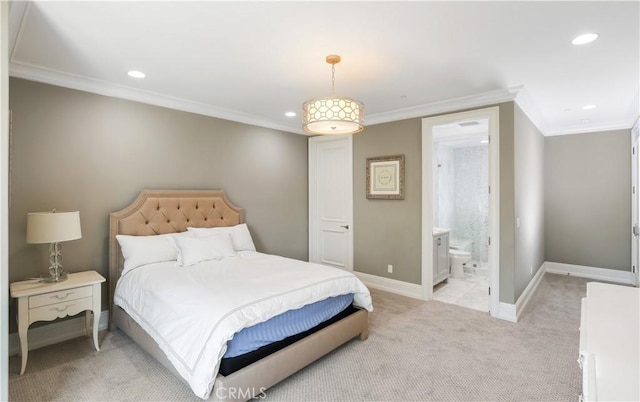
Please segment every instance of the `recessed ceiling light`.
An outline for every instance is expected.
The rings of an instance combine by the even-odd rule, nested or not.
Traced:
[[[589,123],[590,121],[590,119],[581,119],[580,121],[583,123]]]
[[[140,71],[134,70],[128,71],[128,75],[133,78],[145,78],[146,76],[146,74]]]
[[[597,39],[598,35],[594,33],[588,33],[581,35],[572,40],[571,44],[576,45],[581,45],[589,43]]]
[[[591,105],[586,105],[581,108],[584,110],[588,110],[596,108],[596,105],[590,104]]]
[[[296,113],[291,111],[288,112],[287,113],[286,111],[285,116],[290,117],[295,117],[296,115]]]
[[[489,140],[481,140],[480,143],[484,144],[489,143]]]

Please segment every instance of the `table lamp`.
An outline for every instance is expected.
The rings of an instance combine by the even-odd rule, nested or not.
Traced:
[[[62,249],[61,242],[79,239],[82,237],[80,224],[79,211],[71,212],[57,212],[55,209],[50,212],[38,212],[28,213],[27,218],[27,228],[26,241],[30,244],[35,244],[50,243],[49,249],[50,253],[49,262],[50,260],[49,276],[42,279],[43,282],[59,282],[67,279],[67,273],[62,270]]]

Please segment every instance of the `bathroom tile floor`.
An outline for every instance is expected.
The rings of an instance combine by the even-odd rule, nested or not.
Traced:
[[[438,284],[434,287],[433,299],[445,303],[453,304],[485,312],[489,311],[488,281],[486,277],[477,274],[465,273],[465,279],[449,278],[445,281]]]

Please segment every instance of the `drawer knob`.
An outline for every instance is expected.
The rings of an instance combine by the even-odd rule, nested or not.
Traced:
[[[59,299],[57,300],[62,300],[66,299],[69,295],[73,294],[73,292],[70,292],[66,293],[64,296],[58,295],[51,296],[54,298]]]
[[[56,311],[59,312],[63,312],[67,310],[70,306],[71,305],[68,305],[63,308],[57,308],[51,309]]]

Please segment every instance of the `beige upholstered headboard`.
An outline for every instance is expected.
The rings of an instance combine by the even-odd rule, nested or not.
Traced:
[[[115,287],[123,268],[123,257],[118,243],[115,236],[119,234],[132,235],[153,235],[183,232],[189,227],[215,227],[234,226],[243,222],[243,210],[232,204],[223,191],[215,190],[143,190],[130,205],[119,211],[110,213],[109,255],[109,265],[110,311],[114,310],[113,299]]]

